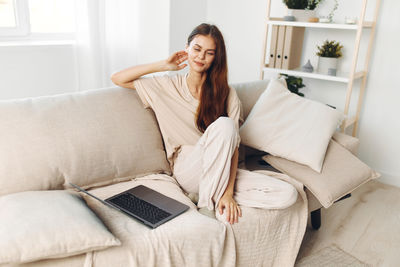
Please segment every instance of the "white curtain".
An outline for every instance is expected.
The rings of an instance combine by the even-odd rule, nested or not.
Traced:
[[[76,0],[76,15],[77,19],[76,24],[77,41],[76,45],[77,69],[78,75],[77,82],[79,91],[84,90],[113,86],[109,76],[114,72],[133,65],[136,65],[139,52],[138,38],[139,32],[139,0]]]

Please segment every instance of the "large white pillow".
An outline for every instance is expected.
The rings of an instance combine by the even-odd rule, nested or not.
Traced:
[[[343,120],[343,114],[340,112],[321,103],[304,98],[290,92],[283,84],[276,80],[271,80],[267,88],[257,101],[246,120],[240,129],[240,135],[242,139],[242,143],[249,146],[269,153],[273,155],[288,159],[308,166],[317,172],[321,172],[321,170],[328,144],[334,132]]]
[[[35,261],[40,259],[64,257],[70,256],[121,244],[119,240],[112,235],[106,228],[98,217],[88,208],[86,204],[77,194],[73,194],[66,191],[28,191],[0,197],[0,264],[7,263],[19,263]]]

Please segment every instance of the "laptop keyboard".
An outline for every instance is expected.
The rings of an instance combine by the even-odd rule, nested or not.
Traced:
[[[162,220],[171,215],[171,214],[131,194],[127,193],[118,196],[109,200],[109,201],[134,214],[141,218],[145,219],[149,222],[154,224]]]

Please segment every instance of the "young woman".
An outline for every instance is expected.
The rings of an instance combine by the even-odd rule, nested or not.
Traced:
[[[237,222],[242,213],[238,204],[249,206],[274,209],[289,207],[297,200],[297,192],[293,186],[280,180],[258,173],[237,169],[240,138],[238,131],[241,120],[241,104],[235,90],[229,87],[227,77],[228,73],[225,44],[222,34],[216,26],[204,23],[196,27],[191,33],[188,38],[185,50],[176,52],[167,59],[153,63],[135,66],[129,68],[113,74],[111,78],[116,85],[127,88],[136,89],[145,108],[151,108],[155,113],[163,137],[168,159],[174,176],[185,192],[199,196],[197,204],[200,212],[211,217],[215,217],[215,208],[219,210],[221,215],[225,209],[226,218],[231,224]],[[185,60],[189,65],[189,71],[186,75],[140,77],[147,74],[164,71],[177,71],[186,67]]]

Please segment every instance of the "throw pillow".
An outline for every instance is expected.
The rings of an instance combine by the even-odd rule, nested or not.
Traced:
[[[58,191],[30,191],[11,194],[0,197],[0,264],[7,263],[21,263],[34,261],[42,259],[64,257],[75,255],[95,250],[103,249],[112,246],[120,245],[120,241],[109,232],[98,217],[88,208],[85,202],[81,199],[79,195],[57,190]]]
[[[320,173],[322,166],[327,147],[334,132],[340,124],[343,119],[342,113],[321,103],[304,98],[292,93],[280,82],[272,79],[267,88],[257,101],[246,120],[240,129],[240,135],[244,144],[262,151],[306,165]]]
[[[378,178],[380,175],[365,164],[345,148],[332,139],[328,147],[324,163],[321,173],[316,172],[307,166],[285,159],[270,155],[263,156],[264,160],[280,171],[294,178],[306,186],[325,208],[330,207],[334,202],[357,188],[372,179]]]

